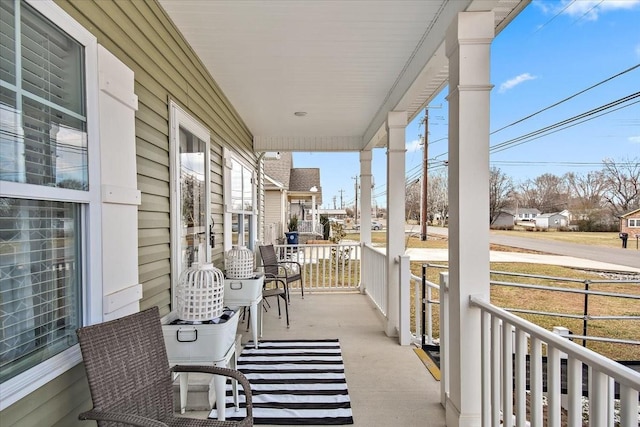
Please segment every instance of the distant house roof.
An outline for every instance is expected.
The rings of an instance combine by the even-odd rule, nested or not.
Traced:
[[[538,215],[542,212],[536,208],[518,208],[517,210],[517,214],[519,215],[526,214],[534,214]],[[509,210],[509,212],[515,214],[516,210],[512,209],[513,210]]]
[[[636,214],[640,214],[640,208],[638,209],[632,210],[626,213],[621,215],[620,218],[626,218]]]
[[[285,189],[289,189],[291,170],[293,166],[292,152],[280,152],[279,157],[273,156],[264,158],[265,174],[282,185]]]
[[[559,212],[556,212],[552,213],[545,213],[537,215],[536,218],[550,218],[554,216],[566,216]]]
[[[314,186],[317,190],[316,193],[316,203],[320,205],[322,202],[322,192],[320,182],[320,168],[294,168],[290,170],[289,189],[290,192],[306,193],[313,194],[311,190]]]

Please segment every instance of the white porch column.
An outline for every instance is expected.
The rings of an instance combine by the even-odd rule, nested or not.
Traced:
[[[316,206],[316,195],[312,193],[312,208],[311,212],[312,216],[312,232],[316,232],[316,225],[318,222],[317,212],[318,213]]]
[[[393,111],[388,113],[387,124],[388,143],[387,162],[387,218],[388,216],[386,249],[387,259],[387,324],[385,332],[389,336],[398,336],[399,331],[400,313],[399,264],[397,258],[405,253],[404,227],[405,219],[405,130],[407,123],[407,113],[403,111]]]
[[[448,373],[450,393],[446,405],[446,424],[450,427],[481,426],[481,398],[480,309],[469,307],[469,295],[480,295],[489,299],[489,106],[491,85],[490,80],[490,45],[494,36],[494,14],[490,12],[461,12],[448,29],[446,40],[446,54],[449,59],[449,199],[450,206],[449,229],[449,305]]]
[[[360,207],[359,207],[361,215],[360,228],[360,242],[371,244],[371,222],[372,178],[371,170],[372,154],[372,150],[360,151],[360,181],[361,185],[360,202]]]

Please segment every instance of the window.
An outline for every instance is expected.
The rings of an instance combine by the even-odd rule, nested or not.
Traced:
[[[640,219],[637,219],[631,218],[629,219],[628,220],[628,226],[631,227],[640,227]]]
[[[172,185],[176,196],[173,200],[172,210],[172,217],[174,221],[172,229],[172,255],[173,281],[175,286],[181,273],[193,263],[202,263],[210,261],[209,237],[211,220],[209,196],[210,192],[209,163],[210,137],[208,131],[190,116],[175,103],[171,102],[170,106],[172,126],[171,144],[172,162]]]
[[[0,367],[0,382],[3,388],[2,407],[21,393],[32,391],[39,381],[48,381],[52,372],[72,366],[80,360],[75,331],[83,322],[83,278],[85,274],[86,218],[92,198],[90,187],[88,122],[87,65],[95,58],[96,40],[51,2],[28,2],[16,0],[0,2],[0,53],[0,207]],[[62,30],[69,25],[69,32]]]
[[[256,237],[256,216],[254,211],[256,192],[254,172],[230,152],[225,150],[226,165],[225,176],[225,194],[226,198],[225,205],[225,252],[235,245],[245,246],[253,250]]]

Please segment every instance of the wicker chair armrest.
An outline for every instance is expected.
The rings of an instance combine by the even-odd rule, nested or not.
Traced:
[[[265,277],[268,278],[283,277],[287,277],[288,275],[287,269],[278,262],[277,264],[264,264],[263,267],[276,267],[278,270],[278,275],[271,274],[267,273],[265,273]]]
[[[117,422],[133,426],[144,427],[169,427],[165,423],[145,417],[133,414],[105,411],[92,410],[80,413],[78,419],[83,420],[108,421]]]
[[[251,386],[245,375],[239,371],[227,368],[213,366],[197,365],[176,365],[170,368],[172,372],[193,372],[204,373],[227,376],[235,379],[242,385],[246,398],[246,404],[247,416],[252,418],[252,406],[253,408]]]

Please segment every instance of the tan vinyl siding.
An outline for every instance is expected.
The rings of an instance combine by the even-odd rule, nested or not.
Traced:
[[[84,370],[84,365],[80,364],[45,385],[32,394],[10,406],[0,413],[0,426],[5,427],[40,427],[49,426],[72,427],[86,427],[91,424],[78,421],[78,413],[91,408],[88,385]]]
[[[135,72],[135,90],[139,103],[136,119],[136,145],[138,188],[142,193],[142,202],[138,210],[139,235],[138,244],[139,280],[143,287],[142,309],[158,305],[163,315],[169,313],[171,298],[170,244],[169,99],[174,100],[211,131],[211,210],[213,219],[216,245],[212,252],[214,264],[221,267],[223,263],[223,173],[222,146],[227,147],[246,160],[248,164],[256,166],[257,157],[252,148],[252,135],[210,75],[155,0],[119,1],[78,1],[54,0],[58,5],[97,37],[98,42]],[[84,426],[92,424],[77,421],[77,413],[91,406],[83,368],[80,364],[0,413],[1,426]]]
[[[138,186],[142,193],[142,202],[139,208],[139,274],[143,289],[142,306],[160,305],[162,315],[170,312],[170,212],[169,125],[168,100],[173,99],[211,131],[211,152],[212,214],[217,245],[212,252],[213,261],[221,267],[223,258],[223,211],[222,146],[228,147],[252,164],[256,165],[256,157],[252,150],[252,140],[249,131],[201,63],[155,1],[117,2],[75,2],[57,1],[61,6],[84,26],[90,29],[102,44],[135,72],[135,90],[139,100],[139,108],[136,114],[136,142]]]
[[[281,203],[282,193],[279,191],[265,191],[265,224],[276,223],[280,223],[282,220]]]

